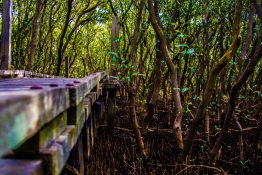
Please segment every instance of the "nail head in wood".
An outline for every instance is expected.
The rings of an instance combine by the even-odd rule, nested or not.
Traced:
[[[44,88],[40,85],[33,85],[29,88],[32,90],[40,90]]]
[[[60,85],[53,83],[52,83],[48,86],[53,87],[58,87]]]

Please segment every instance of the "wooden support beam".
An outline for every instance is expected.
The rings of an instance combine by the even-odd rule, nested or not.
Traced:
[[[62,132],[66,129],[67,123],[67,114],[68,113],[64,112],[61,114],[53,120],[45,125],[40,131],[31,138],[29,139],[16,150],[15,149],[16,154],[38,154],[39,152],[42,148],[46,148],[51,142],[60,136]]]
[[[118,84],[116,80],[108,80],[104,82],[104,87],[108,93],[107,98],[107,115],[106,117],[108,130],[108,134],[109,134],[113,135],[114,131],[114,127],[116,112],[116,93]]]
[[[84,154],[83,149],[82,134],[81,134],[77,141],[76,145],[73,148],[70,153],[70,156],[61,174],[73,174],[84,175]]]
[[[55,140],[51,143],[50,144],[47,148],[41,149],[40,154],[41,159],[42,157],[45,175],[56,175],[60,174],[70,155],[70,152],[76,143],[77,139],[76,134],[77,136],[77,131],[75,127],[76,126],[67,126],[66,130]]]
[[[85,166],[84,169],[85,167],[85,172],[87,172],[87,166],[89,162],[91,155],[92,144],[90,143],[92,143],[90,135],[90,131],[91,125],[90,120],[91,119],[87,120],[84,126],[82,135],[83,143],[84,162]]]

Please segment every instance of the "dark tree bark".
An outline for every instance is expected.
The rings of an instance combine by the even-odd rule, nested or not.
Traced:
[[[56,72],[56,76],[59,76],[60,74],[61,67],[63,58],[63,54],[62,49],[63,49],[64,39],[66,35],[66,31],[67,32],[70,21],[70,20],[72,9],[73,1],[75,0],[68,0],[67,3],[67,11],[66,18],[65,20],[63,29],[60,36],[58,48],[58,56]]]
[[[251,42],[252,42],[252,36],[254,21],[255,8],[253,3],[251,1],[250,5],[249,20],[248,26],[248,30],[245,42],[244,43],[243,49],[241,53],[241,59],[245,60],[246,59],[247,59],[248,54],[247,52]]]
[[[136,113],[136,97],[137,85],[137,81],[136,77],[133,77],[131,84],[129,95],[130,105],[130,118],[132,122],[134,131],[136,138],[137,143],[139,147],[140,153],[142,156],[146,158],[147,156],[143,140],[140,129],[139,130],[139,125]],[[143,9],[144,9],[145,0],[141,0],[140,2],[137,19],[132,42],[131,47],[131,57],[133,66],[135,66],[135,72],[138,71],[138,66],[137,51],[141,25]]]
[[[41,11],[43,2],[42,1],[44,0],[38,0],[36,6],[36,10],[33,18],[32,25],[32,29],[30,45],[28,60],[27,67],[26,65],[26,70],[31,71],[32,71],[33,67],[34,57],[37,44],[37,38],[39,27],[39,18]]]
[[[0,69],[8,70],[11,66],[11,39],[12,21],[12,0],[4,0],[3,2],[2,21],[2,31],[1,48],[0,67]]]
[[[156,49],[156,57],[153,79],[153,89],[151,97],[147,106],[147,115],[145,119],[143,128],[147,128],[148,126],[152,126],[152,120],[153,116],[155,113],[156,104],[158,99],[160,90],[161,82],[161,74],[162,76],[161,65],[162,55],[160,47],[160,43],[158,37],[155,39],[157,40]]]

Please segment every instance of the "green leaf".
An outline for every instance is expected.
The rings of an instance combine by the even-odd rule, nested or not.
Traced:
[[[108,55],[110,55],[110,56],[118,58],[118,54],[115,52],[110,51],[109,53],[108,51]]]
[[[195,94],[193,97],[193,100],[197,100],[198,98],[197,94],[196,96]]]
[[[119,80],[118,79],[118,77],[114,76],[110,76],[111,78]]]
[[[186,35],[181,34],[176,35],[180,38],[184,38],[185,36]]]
[[[240,96],[237,98],[241,99],[245,99],[246,98],[242,95],[238,95]]]
[[[188,89],[190,88],[185,87],[181,89],[181,92],[184,93],[190,90]]]
[[[119,53],[123,54],[123,53],[127,52],[124,50],[120,50]]]
[[[185,38],[189,36],[190,35],[185,35],[181,33],[177,35],[179,38]]]
[[[113,57],[112,59],[112,63],[116,63],[116,57]]]
[[[185,47],[189,47],[188,44],[179,44],[175,46],[176,48]]]
[[[123,39],[122,35],[121,37],[115,38],[112,39],[112,41],[113,43],[122,41]]]
[[[185,54],[187,55],[191,55],[195,52],[194,48],[190,48],[192,49],[188,49]]]
[[[130,82],[131,80],[132,79],[128,76],[127,78],[126,76],[127,81]]]
[[[136,72],[131,75],[133,76],[138,76],[139,74],[139,72]]]

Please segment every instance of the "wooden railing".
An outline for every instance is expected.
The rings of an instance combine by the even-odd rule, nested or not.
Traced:
[[[80,79],[66,78],[50,78],[50,76],[22,71],[1,71],[0,74],[0,168],[0,175],[48,175],[71,174],[66,171],[74,171],[80,174],[85,174],[88,160],[90,156],[92,147],[94,143],[94,139],[97,121],[102,117],[105,110],[105,105],[103,101],[98,98],[102,95],[102,84],[106,76],[105,72],[96,73]],[[27,78],[29,77],[46,77],[44,78]]]

